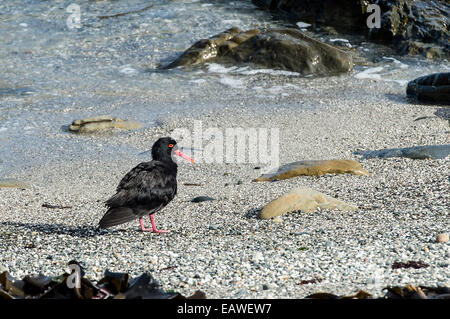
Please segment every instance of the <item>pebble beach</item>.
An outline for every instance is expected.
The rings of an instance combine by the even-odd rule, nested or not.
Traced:
[[[397,285],[450,286],[450,158],[416,159],[401,157],[365,159],[361,154],[370,151],[428,145],[446,145],[450,144],[449,107],[444,105],[413,103],[406,98],[406,83],[422,75],[450,70],[448,60],[430,61],[422,57],[396,55],[395,51],[360,39],[333,34],[328,36],[299,21],[302,31],[327,43],[342,42],[359,61],[349,73],[321,77],[302,76],[296,72],[206,63],[202,66],[183,69],[159,70],[160,65],[171,61],[199,39],[207,38],[236,25],[241,29],[286,27],[287,22],[274,19],[270,13],[258,9],[249,1],[236,2],[183,0],[175,2],[157,1],[151,7],[144,1],[133,0],[124,2],[80,1],[81,27],[68,29],[66,3],[58,0],[54,6],[27,0],[22,9],[8,2],[0,4],[5,17],[0,26],[6,35],[0,45],[0,116],[0,273],[7,271],[17,279],[30,275],[58,276],[67,270],[67,262],[76,259],[84,268],[88,279],[98,281],[106,270],[128,273],[133,278],[148,270],[165,291],[176,291],[188,296],[201,289],[208,298],[303,298],[318,291],[348,296],[362,289],[376,297],[382,296],[384,287]],[[196,164],[178,159],[178,194],[166,207],[155,215],[158,228],[170,230],[167,234],[142,233],[137,220],[105,230],[96,228],[106,209],[104,202],[113,195],[122,177],[140,162],[152,160],[149,150],[158,137],[171,136],[180,128],[192,132],[199,122],[204,130],[211,128],[224,134],[230,128],[274,130],[278,131],[279,165],[300,161],[337,159],[358,161],[370,175],[330,174],[319,176],[302,176],[271,182],[253,182],[265,171],[266,163],[246,161],[242,163],[222,161],[208,163],[197,158]],[[259,217],[261,209],[273,200],[299,187],[306,187],[358,207],[353,211],[318,209],[310,213],[296,211],[266,221]],[[66,130],[74,120],[105,115],[136,121],[142,126],[128,130],[115,128],[92,134],[78,134]],[[394,269],[393,263],[423,262],[427,267]],[[254,148],[248,142],[244,152],[249,160]],[[193,202],[200,195],[214,200]],[[181,139],[180,146],[193,146]]]
[[[386,285],[402,285],[449,286],[450,243],[438,243],[435,238],[449,229],[449,159],[417,160],[402,158],[359,160],[371,176],[357,176],[350,174],[333,174],[316,177],[303,176],[276,182],[251,182],[261,174],[254,164],[215,164],[179,162],[178,196],[155,218],[162,229],[170,229],[170,233],[160,235],[139,232],[138,223],[128,223],[106,231],[95,228],[105,211],[104,202],[114,191],[122,176],[145,158],[138,152],[120,153],[116,157],[100,156],[51,162],[37,166],[31,165],[9,176],[31,185],[30,189],[1,189],[0,252],[2,267],[18,278],[30,273],[60,274],[69,260],[75,259],[82,263],[89,278],[101,278],[105,269],[137,275],[148,269],[164,288],[188,295],[197,290],[203,290],[209,298],[301,298],[316,292],[325,291],[337,294],[350,294],[362,289],[378,297]],[[266,110],[256,114],[250,111],[247,104],[262,102],[255,99],[245,100],[246,107],[220,110],[195,118],[186,117],[163,121],[157,126],[128,133],[117,133],[88,137],[104,149],[122,144],[143,152],[159,137],[167,136],[177,127],[192,127],[194,120],[201,120],[205,127],[278,127],[280,131],[280,164],[302,159],[359,159],[354,151],[406,146],[449,143],[448,121],[435,116],[438,106],[406,104],[400,97],[404,88],[370,80],[348,82],[348,78],[336,77],[328,81],[308,80],[314,88],[311,93],[288,97],[291,107],[274,111]],[[281,222],[258,219],[258,211],[268,202],[298,186],[306,186],[358,206],[356,211],[348,212],[321,210],[311,213],[295,212],[282,216]],[[392,263],[419,259],[430,266],[420,269],[392,269]],[[208,195],[216,200],[192,204],[191,198]],[[324,108],[296,109],[295,103],[324,105]],[[43,202],[70,208],[52,209],[42,207]],[[371,88],[364,94],[354,94],[357,86]],[[300,283],[315,278],[322,279],[312,285]],[[413,121],[424,116],[432,118]],[[330,92],[318,95],[313,92]]]

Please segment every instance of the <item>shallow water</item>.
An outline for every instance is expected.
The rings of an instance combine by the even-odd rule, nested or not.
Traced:
[[[87,138],[69,136],[62,128],[78,118],[106,114],[140,121],[146,126],[154,125],[156,119],[185,114],[193,116],[211,110],[242,105],[244,101],[257,97],[261,108],[271,109],[274,105],[274,97],[281,96],[288,98],[295,93],[306,93],[303,83],[309,80],[291,72],[252,69],[248,67],[226,67],[216,64],[209,64],[201,68],[183,71],[178,69],[159,71],[157,66],[167,63],[199,39],[212,36],[233,26],[243,29],[288,26],[296,26],[275,20],[268,12],[255,9],[250,1],[161,1],[44,1],[30,0],[18,2],[9,0],[0,2],[0,154],[2,161],[0,174],[57,158],[68,159],[100,153],[104,156],[137,151],[124,145],[108,146],[107,150],[100,144]],[[450,70],[448,61],[433,63],[422,59],[387,56],[376,59],[376,67],[357,66],[351,77],[375,79],[403,86],[411,79],[428,73]],[[322,39],[332,42],[336,39],[349,44],[363,55],[372,53],[374,46],[355,39],[319,35]],[[72,13],[67,11],[74,3],[80,7],[80,28],[73,27],[76,20],[69,19]],[[300,24],[308,32],[316,32],[312,27]],[[293,98],[286,105],[297,104]],[[309,104],[300,107],[314,107]]]

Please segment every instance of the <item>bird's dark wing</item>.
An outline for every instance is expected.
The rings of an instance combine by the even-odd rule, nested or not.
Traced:
[[[100,228],[107,228],[125,223],[133,220],[139,217],[132,208],[124,207],[112,207],[108,209],[108,210],[99,222]]]
[[[158,208],[167,204],[175,195],[177,190],[176,179],[176,169],[164,163],[156,161],[142,163],[133,168],[130,172],[126,174],[118,185],[116,194],[106,201],[107,207],[128,207],[132,208],[139,207],[144,207],[149,210]]]

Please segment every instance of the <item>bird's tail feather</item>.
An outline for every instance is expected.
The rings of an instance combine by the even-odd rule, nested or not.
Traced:
[[[102,218],[99,222],[99,227],[102,228],[107,228],[128,222],[133,220],[137,218],[138,216],[134,213],[133,209],[126,207],[117,207],[113,208],[110,208]]]

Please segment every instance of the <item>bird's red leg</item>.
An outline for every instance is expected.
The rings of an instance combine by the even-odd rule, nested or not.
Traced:
[[[167,230],[158,230],[156,226],[154,215],[155,214],[149,214],[153,229],[153,232],[158,233],[166,233],[169,231]]]
[[[145,228],[144,225],[143,219],[141,216],[139,219],[141,230],[144,232],[148,232],[153,230],[149,228]]]

